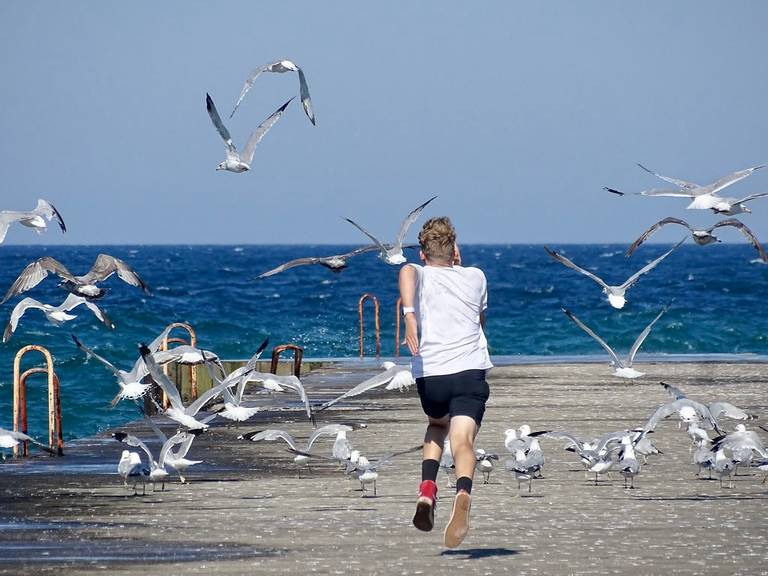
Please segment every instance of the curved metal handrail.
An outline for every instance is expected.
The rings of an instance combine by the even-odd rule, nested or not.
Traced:
[[[29,376],[40,373],[46,373],[48,384],[49,428],[49,447],[56,450],[58,455],[63,455],[63,439],[60,390],[60,382],[53,369],[53,357],[47,349],[38,345],[28,345],[18,350],[14,360],[13,420],[14,430],[27,434],[26,380]],[[46,367],[37,367],[26,370],[23,374],[20,372],[21,358],[30,351],[37,351],[44,355]],[[23,442],[22,447],[22,456],[28,456],[29,452],[28,442]],[[19,448],[17,445],[13,450],[14,456],[18,456]]]
[[[294,352],[294,361],[293,374],[300,379],[301,373],[301,367],[304,351],[303,347],[290,343],[288,344],[279,345],[273,348],[271,359],[270,372],[276,375],[280,356],[284,351],[291,350]]]
[[[366,300],[371,299],[374,305],[375,329],[375,348],[376,358],[380,357],[380,307],[378,298],[374,295],[370,293],[364,293],[360,298],[358,303],[359,325],[359,350],[360,358],[364,358],[364,335],[363,312],[363,305]]]

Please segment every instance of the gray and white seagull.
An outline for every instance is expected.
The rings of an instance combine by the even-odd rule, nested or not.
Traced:
[[[273,269],[259,275],[258,278],[260,279],[275,275],[291,268],[304,265],[319,264],[327,268],[336,273],[339,273],[348,266],[347,261],[350,258],[366,252],[378,250],[379,246],[374,244],[358,248],[344,254],[335,255],[323,257],[308,257],[295,259],[280,265]]]
[[[756,171],[766,166],[765,164],[752,167],[729,174],[710,184],[700,185],[679,179],[661,175],[638,163],[638,166],[647,172],[659,178],[676,186],[676,189],[652,189],[630,194],[657,197],[685,197],[693,200],[686,208],[690,209],[709,209],[722,198],[716,195],[720,191],[733,184],[750,176]],[[603,187],[606,191],[623,196],[629,194],[613,188]]]
[[[88,273],[80,276],[73,275],[65,266],[55,259],[49,256],[43,257],[27,265],[7,292],[0,304],[36,286],[51,273],[58,275],[62,280],[59,287],[73,294],[91,301],[102,298],[106,294],[107,290],[96,285],[107,279],[115,273],[125,282],[133,286],[141,288],[145,293],[150,294],[149,287],[139,275],[124,261],[103,253],[98,255],[94,264]]]
[[[45,304],[39,301],[29,297],[22,299],[14,308],[12,312],[8,323],[3,334],[3,343],[8,342],[18,326],[18,322],[28,309],[37,309],[42,310],[49,322],[58,326],[68,321],[75,319],[76,315],[67,313],[82,304],[92,311],[101,322],[110,329],[114,329],[114,325],[107,315],[95,304],[82,297],[72,294],[68,294],[66,298],[60,305],[56,306]]]
[[[305,113],[314,126],[316,122],[305,75],[302,69],[291,60],[284,59],[276,61],[266,65],[258,67],[251,72],[246,80],[239,97],[229,117],[230,119],[234,115],[244,98],[258,77],[265,72],[280,73],[293,72],[297,72],[299,80],[300,96]]]
[[[722,241],[712,234],[715,229],[728,226],[733,227],[740,231],[755,248],[764,262],[768,262],[768,256],[755,235],[747,226],[737,219],[728,219],[722,220],[710,227],[705,229],[698,229],[693,227],[685,221],[681,219],[673,217],[667,217],[655,223],[651,226],[639,237],[633,242],[627,250],[625,255],[629,256],[652,234],[660,228],[669,224],[675,224],[685,226],[691,233],[694,242],[698,245],[706,245]]]
[[[649,272],[654,268],[665,258],[681,245],[687,239],[684,238],[669,250],[642,268],[631,276],[623,283],[619,285],[609,285],[595,274],[577,265],[564,256],[544,246],[545,251],[554,259],[567,267],[577,271],[588,277],[601,286],[611,306],[617,309],[623,308],[626,302],[625,294],[627,290],[633,286],[643,275]]]
[[[658,315],[647,325],[634,342],[625,360],[622,360],[608,344],[591,329],[578,319],[573,313],[568,310],[563,308],[563,312],[575,323],[603,347],[608,352],[611,357],[610,365],[615,368],[614,375],[620,377],[632,379],[643,376],[645,374],[632,368],[634,358],[655,324],[667,310],[665,306]]]
[[[438,196],[434,196],[410,212],[402,223],[396,240],[394,244],[390,246],[386,245],[361,226],[349,218],[344,218],[371,239],[378,247],[380,251],[379,257],[388,264],[395,265],[403,264],[407,261],[403,254],[403,243],[407,232],[409,228],[415,221],[426,206]]]
[[[55,217],[62,232],[66,232],[66,227],[60,214],[56,208],[50,203],[43,199],[38,199],[36,207],[30,211],[0,211],[0,244],[2,244],[7,233],[8,229],[13,222],[18,222],[24,226],[32,228],[39,234],[47,229],[46,218],[49,222]]]
[[[239,173],[250,170],[256,146],[264,136],[281,117],[293,97],[282,105],[257,127],[248,140],[241,155],[237,150],[227,129],[221,119],[210,95],[206,93],[206,102],[208,113],[217,131],[224,141],[227,154],[226,159],[218,165],[216,169]]]

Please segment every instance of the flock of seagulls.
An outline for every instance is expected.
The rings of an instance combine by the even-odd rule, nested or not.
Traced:
[[[724,189],[750,176],[756,171],[764,168],[766,164],[756,166],[732,173],[712,183],[703,186],[657,173],[642,165],[637,165],[645,171],[662,180],[674,185],[675,189],[652,189],[634,193],[641,196],[656,197],[670,196],[692,198],[687,209],[711,209],[716,214],[732,215],[736,213],[750,213],[749,209],[743,206],[744,202],[768,195],[768,193],[753,194],[740,199],[729,198],[718,195]],[[679,225],[685,227],[696,244],[702,246],[721,242],[713,233],[717,228],[732,227],[742,233],[758,252],[761,261],[768,263],[768,256],[754,233],[742,222],[733,218],[721,220],[706,228],[695,227],[682,219],[670,216],[662,219],[652,225],[633,241],[626,251],[626,256],[630,257],[654,232],[667,225]],[[613,309],[623,309],[627,302],[627,291],[643,277],[652,271],[687,240],[686,236],[665,252],[645,265],[619,285],[611,285],[590,270],[575,263],[564,255],[544,246],[545,250],[550,257],[564,266],[580,273],[599,285]],[[632,367],[635,356],[655,324],[670,306],[665,304],[660,313],[648,324],[635,341],[624,361],[616,353],[595,331],[580,320],[568,308],[562,308],[566,316],[608,352],[615,376],[625,378],[637,378],[645,375]],[[604,187],[608,191],[621,196],[628,194],[614,188]]]

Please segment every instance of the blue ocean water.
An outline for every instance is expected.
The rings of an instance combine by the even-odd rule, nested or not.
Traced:
[[[61,380],[65,438],[81,437],[137,416],[128,404],[109,410],[109,402],[118,389],[111,374],[95,361],[87,362],[71,341],[70,332],[119,367],[128,369],[138,356],[136,342],[152,340],[170,321],[187,321],[196,328],[200,346],[216,351],[224,359],[248,358],[266,335],[273,345],[291,342],[303,346],[307,357],[356,357],[358,353],[358,299],[363,292],[373,292],[381,301],[382,356],[394,353],[394,318],[398,268],[383,264],[373,253],[354,258],[346,270],[338,275],[320,266],[303,266],[257,281],[258,274],[295,257],[344,253],[350,246],[308,245],[272,246],[0,246],[0,288],[4,293],[27,263],[46,254],[57,258],[76,274],[87,272],[99,252],[111,253],[132,265],[153,289],[151,297],[113,277],[105,283],[110,291],[101,303],[116,325],[114,332],[106,329],[83,307],[74,310],[79,318],[58,328],[46,322],[42,313],[32,309],[23,317],[13,338],[0,348],[0,427],[12,427],[12,380],[14,354],[29,343],[45,345],[54,355],[56,371]],[[548,258],[541,245],[462,245],[463,264],[481,267],[488,277],[489,303],[486,331],[492,355],[535,355],[549,359],[562,355],[605,355],[601,347],[567,319],[560,308],[567,307],[621,352],[627,351],[638,334],[665,304],[672,305],[650,335],[641,351],[656,354],[768,353],[768,323],[763,302],[768,290],[768,267],[755,261],[758,253],[748,244],[734,244],[700,247],[686,243],[631,289],[623,310],[611,309],[596,283]],[[621,245],[567,245],[552,247],[616,285],[670,246],[644,245],[628,260]],[[44,436],[46,420],[44,378],[30,379],[30,432]],[[24,295],[57,305],[66,296],[52,276]],[[367,309],[367,354],[373,354],[371,309]],[[1,307],[3,326],[21,295]],[[30,353],[21,370],[39,362]],[[408,259],[418,260],[415,250]]]

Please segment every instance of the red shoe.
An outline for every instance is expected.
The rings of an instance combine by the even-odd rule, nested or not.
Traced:
[[[434,525],[434,511],[437,499],[437,493],[438,489],[436,483],[430,480],[425,480],[420,484],[417,505],[417,509],[413,519],[414,526],[419,530],[427,532],[432,530]]]

